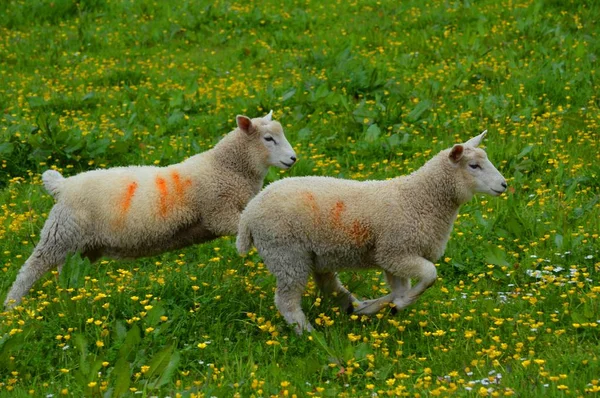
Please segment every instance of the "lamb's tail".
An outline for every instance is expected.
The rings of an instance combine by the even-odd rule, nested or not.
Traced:
[[[238,232],[236,240],[236,246],[239,254],[244,255],[248,253],[252,247],[253,243],[253,238],[249,226],[248,222],[242,217],[239,224],[238,228]]]
[[[42,175],[42,179],[44,186],[48,193],[52,195],[56,199],[60,193],[61,189],[62,183],[65,179],[58,171],[54,170],[46,170]]]

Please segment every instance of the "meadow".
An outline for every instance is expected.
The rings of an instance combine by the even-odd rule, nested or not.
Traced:
[[[94,264],[74,254],[61,272],[47,274],[14,312],[0,312],[0,396],[284,397],[463,396],[594,396],[600,392],[600,154],[598,139],[600,123],[600,4],[592,0],[405,0],[161,1],[143,0],[5,0],[0,13],[0,298],[4,298],[22,264],[31,252],[53,201],[41,186],[40,173],[52,167],[69,176],[86,170],[132,164],[167,165],[209,148],[235,127],[235,115],[260,116],[273,109],[300,161],[289,171],[270,170],[267,182],[291,176],[322,175],[361,180],[391,178],[414,171],[437,152],[489,129],[485,144],[489,157],[508,181],[509,190],[499,198],[478,196],[462,207],[445,254],[437,265],[439,280],[414,305],[394,315],[388,310],[371,317],[350,315],[319,294],[311,280],[302,304],[317,331],[298,337],[277,312],[273,302],[275,282],[256,253],[239,257],[233,236],[159,256],[131,261],[102,260]],[[370,298],[388,293],[382,272],[343,272],[342,281],[359,296]]]

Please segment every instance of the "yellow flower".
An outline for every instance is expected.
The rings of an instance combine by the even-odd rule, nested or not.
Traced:
[[[205,343],[200,343],[196,346],[201,349],[205,349],[207,346],[207,344]]]
[[[105,344],[101,341],[96,341],[96,346],[99,347],[103,347],[104,345]]]

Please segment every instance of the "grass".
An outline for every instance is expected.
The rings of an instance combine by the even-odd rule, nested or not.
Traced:
[[[0,16],[0,271],[0,298],[4,297],[24,260],[31,253],[52,201],[40,186],[40,173],[52,166],[69,175],[95,168],[131,164],[170,164],[209,148],[234,126],[235,114],[260,115],[274,109],[301,161],[288,172],[270,171],[268,181],[295,175],[325,175],[356,179],[382,179],[412,172],[438,151],[488,129],[487,153],[509,182],[510,191],[500,198],[478,197],[463,207],[444,257],[438,265],[439,281],[414,305],[394,316],[387,311],[371,317],[348,316],[319,295],[311,282],[303,304],[317,332],[296,337],[273,306],[274,280],[255,253],[246,258],[238,257],[231,237],[157,257],[130,261],[105,260],[92,264],[74,255],[60,276],[51,273],[38,283],[18,311],[0,314],[0,395],[21,396],[288,396],[582,396],[600,392],[600,243],[600,149],[598,145],[600,110],[598,71],[600,6],[594,1],[519,0],[507,1],[262,1],[179,1],[9,0]],[[380,272],[342,274],[343,281],[360,296],[373,297],[387,292]]]

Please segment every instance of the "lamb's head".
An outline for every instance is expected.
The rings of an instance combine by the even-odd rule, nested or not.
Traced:
[[[462,144],[455,144],[449,151],[448,155],[450,162],[457,172],[458,180],[459,195],[464,198],[469,200],[475,193],[482,193],[497,196],[501,195],[507,188],[506,180],[489,160],[485,151],[481,148],[477,148],[483,139],[488,130]]]
[[[240,115],[236,117],[237,124],[241,131],[245,133],[250,139],[250,144],[256,146],[259,152],[267,165],[278,167],[284,169],[290,168],[297,160],[296,154],[292,147],[284,135],[283,128],[279,122],[272,120],[272,111],[265,116],[251,119],[246,116]]]

